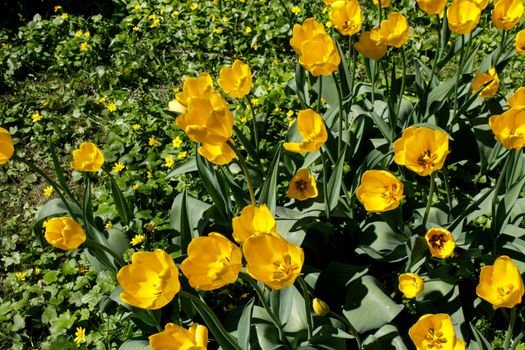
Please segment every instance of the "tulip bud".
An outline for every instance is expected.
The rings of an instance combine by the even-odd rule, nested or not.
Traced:
[[[330,309],[329,305],[325,302],[317,298],[314,298],[313,301],[313,308],[315,313],[319,316],[323,316],[327,315],[330,311]]]

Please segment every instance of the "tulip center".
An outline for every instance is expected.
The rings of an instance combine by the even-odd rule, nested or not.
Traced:
[[[293,263],[291,258],[288,254],[284,256],[282,260],[278,262],[274,262],[275,272],[274,270],[273,276],[274,280],[279,281],[286,280],[290,278],[294,271],[298,267],[297,264]]]
[[[503,298],[507,296],[512,293],[514,288],[513,286],[509,284],[510,285],[498,287],[497,290],[497,291],[501,298]]]
[[[308,185],[308,184],[305,180],[301,179],[295,182],[296,189],[301,192],[304,192],[306,189]]]
[[[386,201],[391,202],[396,202],[397,198],[397,195],[399,191],[398,185],[397,184],[393,184],[390,186],[385,186],[384,188],[385,192],[382,193],[382,196]]]
[[[444,249],[444,246],[447,240],[444,234],[440,233],[442,234],[434,234],[429,240],[429,242],[434,249],[440,249],[440,250]]]
[[[430,169],[434,167],[434,161],[436,160],[437,156],[437,155],[432,153],[429,149],[426,149],[418,158],[417,163],[426,169]]]
[[[443,348],[443,344],[447,343],[447,339],[443,337],[443,333],[439,330],[434,330],[433,328],[429,328],[427,335],[426,335],[424,339],[428,341],[427,346],[428,349],[432,349],[434,348],[439,349]]]

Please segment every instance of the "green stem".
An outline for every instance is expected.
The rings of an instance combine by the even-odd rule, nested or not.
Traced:
[[[279,0],[280,5],[282,6],[287,14],[288,19],[290,23],[290,29],[293,30],[293,19],[291,11],[288,8],[283,0]]]
[[[358,347],[359,350],[362,349],[362,344],[359,335],[357,331],[353,326],[348,319],[332,311],[329,311],[328,315],[329,315],[336,318],[346,325],[346,326],[350,331],[354,337],[357,343]]]
[[[457,73],[456,78],[454,93],[454,107],[453,116],[452,120],[455,120],[457,111],[458,97],[458,91],[459,79],[462,72],[464,53],[465,37],[462,33],[461,37],[461,41],[462,43],[460,51],[460,57],[458,65],[458,69]]]
[[[259,146],[258,136],[256,122],[256,118],[254,108],[249,95],[245,97],[248,103],[249,107],[251,111],[252,117],[252,123],[254,138],[255,147],[255,151],[258,152]]]
[[[255,206],[256,204],[255,194],[254,191],[253,184],[245,159],[242,155],[238,150],[231,140],[228,140],[227,143],[232,149],[235,153],[239,160],[239,162],[243,171],[245,175],[248,186],[251,202],[251,204]]]
[[[500,58],[505,46],[507,30],[502,30],[502,34],[501,38],[500,47],[495,60],[492,65],[494,67],[498,64],[499,58]]]
[[[146,310],[150,318],[154,323],[158,331],[158,332],[162,332],[163,330],[160,323],[159,319],[156,316],[152,310]]]
[[[322,162],[323,182],[323,189],[324,199],[325,211],[327,219],[329,219],[329,213],[330,213],[328,200],[327,199],[327,184],[328,180],[327,176],[326,161],[324,155],[324,153],[322,149],[320,149],[320,154]]]
[[[322,95],[322,91],[323,83],[322,85],[323,80],[321,75],[318,79],[319,79],[318,88],[318,96],[316,108],[317,113],[319,113],[321,104]]]
[[[401,47],[401,53],[402,61],[403,73],[401,83],[401,87],[397,106],[396,111],[396,118],[400,119],[399,118],[399,113],[402,102],[403,95],[405,87],[406,67],[406,60],[404,47]]]
[[[125,265],[125,263],[122,257],[117,254],[112,250],[104,245],[90,239],[86,239],[85,243],[83,244],[89,247],[101,249],[112,256],[117,262],[120,265],[117,267],[121,267]]]
[[[506,157],[505,163],[504,163],[502,171],[501,171],[495,187],[494,194],[491,207],[492,209],[493,222],[495,221],[496,213],[496,208],[498,201],[498,194],[501,189],[506,172],[511,160],[512,156],[511,157],[512,153],[513,152],[509,151]]]
[[[338,154],[341,154],[342,149],[343,131],[343,98],[342,94],[341,87],[334,73],[333,72],[332,76],[338,93],[339,109],[339,129],[338,150]]]
[[[424,215],[422,225],[425,226],[427,222],[429,215],[430,210],[432,203],[433,196],[435,189],[435,172],[431,174],[429,195]]]
[[[351,44],[350,48],[352,52],[352,70],[351,74],[350,93],[350,100],[348,104],[350,107],[352,104],[352,100],[354,96],[354,92],[355,78],[357,63],[356,65],[357,51],[354,47],[353,44]],[[348,116],[346,119],[346,127],[348,131],[350,128],[348,121]],[[353,43],[353,36],[350,36],[350,39],[351,43]]]
[[[442,170],[444,181],[443,180],[445,187],[447,197],[447,201],[449,210],[447,216],[447,220],[450,220],[452,208],[452,195],[449,185],[447,173],[445,168],[442,168]]]
[[[515,307],[511,309],[510,320],[506,335],[505,340],[503,347],[504,350],[509,350],[510,348],[510,344],[514,327],[516,319],[516,309]]]
[[[372,102],[372,106],[374,105],[375,99],[375,78],[376,74],[377,62],[371,60],[371,62],[374,62],[373,69],[371,69],[371,82],[372,96],[371,94]]]
[[[306,317],[307,321],[308,329],[308,338],[312,338],[313,328],[313,319],[311,310],[312,308],[312,303],[309,294],[308,287],[302,276],[298,276],[297,280],[301,286],[302,291],[305,304]]]
[[[432,83],[436,70],[436,68],[440,60],[442,52],[441,47],[441,42],[442,40],[441,35],[442,27],[441,27],[439,15],[436,15],[437,19],[437,23],[438,31],[437,29],[438,35],[438,47],[437,52],[431,72],[429,81],[427,87],[427,91],[429,91],[429,89]]]

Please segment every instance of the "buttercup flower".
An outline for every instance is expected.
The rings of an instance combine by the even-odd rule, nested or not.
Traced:
[[[6,163],[12,156],[14,152],[14,147],[12,138],[9,132],[5,129],[0,127],[0,165]]]
[[[479,7],[474,1],[468,0],[453,0],[452,4],[448,7],[447,12],[447,16],[449,29],[453,32],[457,34],[468,34],[477,26],[480,19],[481,11]]]
[[[524,6],[522,0],[496,0],[492,14],[492,21],[494,25],[497,29],[501,29],[508,30],[513,28],[520,20],[524,12]]]
[[[399,48],[406,42],[409,36],[409,25],[407,19],[402,15],[396,12],[392,12],[387,19],[382,21],[380,27],[379,32],[382,42],[389,46],[393,46]]]
[[[302,201],[312,198],[317,197],[318,193],[316,182],[315,178],[311,175],[308,169],[304,168],[297,171],[297,172],[290,181],[288,192],[288,197]]]
[[[43,191],[43,195],[47,197],[51,197],[51,196],[53,192],[53,187],[51,186],[46,186]]]
[[[431,255],[437,258],[444,259],[450,257],[453,253],[456,245],[454,239],[452,235],[448,230],[441,228],[430,228],[425,235],[425,238]]]
[[[508,104],[511,108],[523,111],[525,111],[525,87],[519,87],[521,88],[517,89],[513,95],[507,101]]]
[[[195,323],[192,324],[188,330],[172,323],[168,323],[165,327],[165,330],[149,337],[149,343],[151,350],[206,350],[208,341],[208,331],[206,327]]]
[[[218,83],[225,92],[230,96],[234,98],[242,98],[250,92],[252,81],[252,74],[249,66],[241,61],[236,59],[231,67],[225,67],[220,70],[220,78],[218,79]]]
[[[78,149],[76,149],[72,152],[73,160],[71,167],[75,170],[85,172],[96,172],[101,169],[104,162],[104,156],[102,152],[94,143],[88,142],[83,142]]]
[[[138,245],[144,242],[146,238],[146,236],[142,234],[137,234],[131,239],[130,244],[134,246]]]
[[[424,127],[409,127],[403,133],[400,139],[396,140],[393,145],[395,155],[394,160],[397,164],[402,165],[422,176],[426,176],[443,167],[448,151],[448,136],[445,132]]]
[[[247,262],[246,269],[251,276],[273,289],[278,290],[293,284],[296,278],[300,275],[304,259],[304,253],[302,248],[289,243],[284,239],[275,235],[269,234],[259,234],[251,237],[243,244],[243,252]]]
[[[489,120],[489,125],[493,132],[497,141],[498,141],[507,149],[514,149],[519,150],[525,146],[525,111],[512,108],[499,115],[491,116]]]
[[[472,92],[476,91],[484,85],[488,83],[480,92],[479,95],[481,97],[490,97],[494,96],[497,92],[499,87],[499,78],[496,71],[494,67],[491,67],[487,73],[478,73],[475,77],[471,87]]]
[[[519,31],[516,36],[516,46],[515,44],[516,52],[519,54],[523,56],[525,56],[525,29],[524,29],[520,31]]]
[[[446,0],[417,0],[418,5],[421,10],[429,14],[443,14],[446,3]]]
[[[331,7],[330,16],[331,21],[339,32],[344,35],[351,35],[355,34],[360,31],[363,20],[363,16],[361,8],[359,2],[356,0],[345,0],[334,2]]]
[[[209,161],[215,164],[220,165],[228,164],[230,162],[236,157],[236,155],[232,148],[226,143],[222,143],[218,145],[208,144],[205,143],[198,148],[198,152]]]
[[[313,301],[313,309],[316,315],[321,317],[324,316],[329,313],[330,309],[329,305],[325,302],[317,298],[314,298]]]
[[[117,280],[124,291],[120,295],[121,300],[133,306],[144,309],[160,309],[169,303],[180,290],[180,285],[177,267],[169,255],[163,249],[158,249],[153,252],[137,252],[132,255],[132,264],[122,267],[117,274]]]
[[[448,350],[455,350],[457,340],[450,316],[447,314],[427,314],[419,318],[419,319],[409,330],[409,336],[418,350],[429,350],[433,349]]]
[[[86,341],[86,336],[85,332],[86,332],[85,328],[81,327],[76,327],[75,337],[74,341],[78,344],[85,343]]]
[[[374,28],[370,30],[372,31],[362,32],[358,41],[354,45],[355,49],[364,56],[369,59],[378,60],[382,58],[386,54],[387,50],[387,46],[381,39],[378,28]]]
[[[264,203],[258,207],[251,205],[246,206],[241,212],[240,216],[235,217],[232,221],[233,231],[233,237],[237,243],[242,244],[253,235],[267,233],[277,235],[277,231],[276,222],[270,211],[266,205]]]
[[[502,307],[511,308],[520,303],[525,292],[524,284],[520,272],[514,262],[507,256],[500,256],[495,260],[494,265],[488,265],[481,268],[480,280],[475,293],[481,298],[491,303],[494,309]]]
[[[299,112],[297,119],[297,129],[299,133],[304,139],[302,142],[288,142],[283,144],[285,149],[291,152],[299,153],[319,151],[320,147],[326,142],[328,136],[325,124],[321,116],[312,109],[307,109]]]
[[[373,4],[377,7],[379,7],[379,2],[381,2],[381,8],[383,8],[388,7],[391,3],[391,1],[389,0],[373,0]]]
[[[420,276],[416,274],[412,273],[403,273],[398,277],[399,282],[398,289],[403,293],[406,298],[412,299],[418,296],[424,289],[424,283]]]
[[[63,250],[69,250],[78,248],[86,239],[86,236],[81,225],[71,218],[67,217],[57,217],[47,220],[43,225],[45,232],[45,238],[47,242],[56,247]]]
[[[191,286],[198,290],[214,290],[235,282],[242,267],[242,254],[240,249],[225,237],[218,233],[213,232],[206,236],[194,238],[190,243],[188,247],[188,256],[183,262],[181,266],[182,272],[188,279]]]
[[[403,193],[404,185],[393,175],[390,172],[382,170],[367,170],[362,176],[360,185],[357,190],[356,194],[358,199],[368,212],[384,212],[397,208],[404,197]]]

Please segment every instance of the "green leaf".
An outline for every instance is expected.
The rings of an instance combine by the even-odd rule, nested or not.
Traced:
[[[198,152],[196,155],[196,160],[197,166],[202,183],[208,193],[211,197],[221,216],[227,221],[231,220],[231,209],[228,195],[229,189],[225,180],[221,182],[217,173],[214,169],[212,164],[206,161]]]
[[[172,170],[166,175],[166,179],[170,179],[179,175],[185,174],[185,173],[198,171],[196,162],[195,158],[191,158],[191,159]]]
[[[131,213],[125,198],[123,194],[113,177],[109,175],[112,194],[115,204],[121,220],[124,225],[129,225],[131,218]]]
[[[149,342],[145,340],[126,340],[119,348],[119,350],[148,350],[150,349]]]
[[[307,77],[307,73],[305,69],[298,63],[297,63],[294,83],[291,87],[294,91],[298,97],[304,109],[311,105],[310,104],[310,99],[308,91]]]
[[[364,348],[368,350],[381,350],[385,349],[392,350],[408,350],[408,349],[401,336],[398,330],[395,326],[391,325],[386,325],[382,327],[372,335],[368,336],[363,343]]]
[[[274,216],[276,210],[277,192],[276,194],[277,186],[281,149],[279,145],[276,153],[268,170],[268,175],[266,178],[259,196],[259,204],[267,204],[270,211]]]
[[[91,184],[89,179],[86,175],[84,183],[84,194],[83,201],[82,216],[85,222],[84,225],[85,232],[87,237],[94,240],[94,236],[89,228],[94,225],[95,219],[94,221],[93,208],[91,198]]]
[[[188,225],[190,239],[200,236],[199,227],[199,223],[203,220],[204,214],[211,206],[210,204],[204,202],[194,198],[186,194],[186,190],[182,193],[178,194],[174,201],[170,210],[170,227],[175,230],[181,233],[186,230],[186,225]],[[183,203],[185,199],[184,207],[183,209]],[[187,235],[186,231],[183,235]]]
[[[327,185],[326,201],[328,202],[328,206],[331,212],[336,207],[338,202],[341,195],[341,186],[342,182],[343,170],[345,160],[346,150],[346,144],[335,166],[334,170],[331,175]]]
[[[493,350],[493,348],[490,342],[484,337],[482,333],[478,331],[476,327],[470,322],[469,321],[469,325],[471,329],[479,349],[482,350]]]
[[[252,315],[255,298],[253,298],[244,306],[243,311],[238,323],[237,330],[237,335],[238,341],[240,345],[243,349],[250,349],[250,336],[252,324]]]
[[[494,227],[494,232],[500,232],[505,226],[508,222],[510,216],[514,205],[519,197],[520,193],[523,188],[525,184],[525,175],[519,181],[514,184],[511,188],[507,190],[502,199],[497,205],[497,209],[496,210],[497,214],[495,220]]]

